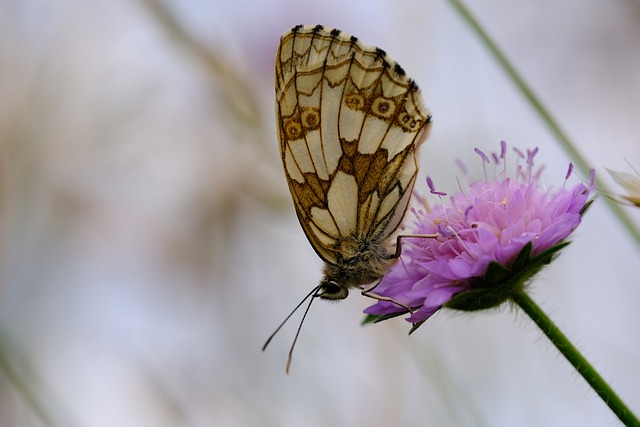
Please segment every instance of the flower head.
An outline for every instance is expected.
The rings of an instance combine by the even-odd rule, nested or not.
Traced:
[[[615,181],[627,190],[627,195],[620,196],[627,202],[632,204],[640,208],[640,175],[636,170],[636,175],[631,174],[623,172],[619,172],[611,170],[608,171]]]
[[[514,178],[506,176],[506,144],[502,142],[500,155],[492,154],[493,161],[476,148],[485,165],[493,163],[496,167],[493,175],[477,181],[467,177],[468,189],[452,196],[429,211],[412,210],[416,218],[411,234],[438,236],[404,239],[402,258],[375,288],[375,292],[414,309],[407,321],[420,324],[443,306],[463,310],[477,310],[496,306],[508,299],[511,293],[522,289],[530,278],[553,259],[560,249],[567,245],[565,241],[581,222],[582,215],[589,204],[589,194],[594,185],[578,184],[570,188],[547,189],[542,186],[539,178],[541,169],[534,169],[534,158],[539,150],[528,151],[526,155],[516,150],[525,165],[517,164]],[[364,310],[376,321],[407,312],[392,301],[380,301]],[[430,193],[442,196],[442,192],[437,191],[429,178]]]

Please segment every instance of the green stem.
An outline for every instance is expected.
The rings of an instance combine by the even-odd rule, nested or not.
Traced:
[[[16,344],[5,331],[0,323],[0,371],[14,387],[39,420],[42,425],[49,427],[56,427],[62,425],[69,424],[56,421],[57,417],[53,415],[51,405],[52,398],[44,393],[43,388],[36,383],[33,373],[26,360],[20,352],[16,350]],[[45,404],[48,400],[49,405]]]
[[[640,421],[604,380],[593,367],[551,320],[529,296],[523,291],[512,294],[511,298],[536,324],[550,340],[587,382],[621,421],[626,426],[640,427]]]
[[[521,93],[528,101],[555,137],[560,145],[570,157],[581,172],[585,175],[589,174],[591,168],[583,155],[577,148],[540,100],[526,83],[520,75],[469,10],[460,0],[448,0],[453,7],[472,29],[494,58]],[[603,197],[604,201],[640,247],[640,232],[631,219],[616,201],[609,197]],[[597,189],[604,194],[610,194],[605,185],[596,174],[595,181]]]

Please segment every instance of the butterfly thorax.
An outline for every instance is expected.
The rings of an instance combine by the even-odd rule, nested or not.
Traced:
[[[350,288],[362,287],[382,278],[389,268],[396,260],[389,252],[382,242],[375,241],[346,238],[340,242],[342,256],[338,256],[335,263],[326,263],[324,269],[324,276],[320,284],[320,297],[324,299],[343,299],[347,297]]]

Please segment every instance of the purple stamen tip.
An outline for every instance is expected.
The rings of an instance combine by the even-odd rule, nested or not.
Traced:
[[[500,158],[503,159],[504,159],[506,155],[507,145],[507,144],[503,139],[500,143],[501,147],[501,151]]]
[[[520,150],[518,148],[514,147],[513,149],[517,154],[520,158],[525,158],[525,157],[524,153]]]
[[[435,195],[442,196],[446,196],[446,193],[438,191],[435,189],[435,185],[434,185],[432,180],[428,175],[427,179],[427,183],[430,189],[430,193]]]
[[[488,157],[478,148],[474,148],[474,151],[482,158],[483,162],[488,163],[490,163],[490,161]]]
[[[430,176],[426,176],[428,177],[426,178],[428,186],[431,191],[431,192],[435,191],[435,187],[432,180]]]
[[[537,147],[532,150],[527,152],[527,158],[526,163],[531,166],[533,166],[533,162],[534,158],[538,152],[539,150],[539,148]]]
[[[568,170],[566,175],[565,180],[568,180],[571,175],[573,171],[573,167],[574,167],[572,163],[569,163],[569,165]]]

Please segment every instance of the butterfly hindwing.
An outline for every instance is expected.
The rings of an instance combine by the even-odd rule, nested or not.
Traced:
[[[418,170],[417,149],[426,137],[430,124],[430,117],[415,83],[405,75],[404,71],[380,49],[365,45],[356,38],[321,26],[297,26],[282,36],[276,59],[276,101],[277,123],[281,154],[287,179],[299,220],[312,246],[325,262],[332,264],[345,257],[344,241],[355,240],[386,243],[399,225],[406,210]]]

